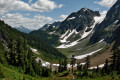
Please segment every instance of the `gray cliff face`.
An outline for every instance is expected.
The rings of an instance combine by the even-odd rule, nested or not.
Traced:
[[[106,42],[110,43],[114,41],[115,39],[116,34],[115,36],[115,34],[120,24],[119,21],[120,23],[120,0],[118,0],[111,8],[108,12],[106,16],[106,17],[102,23],[96,26],[95,31],[93,35],[90,40],[91,43],[95,43],[102,39],[105,39]]]

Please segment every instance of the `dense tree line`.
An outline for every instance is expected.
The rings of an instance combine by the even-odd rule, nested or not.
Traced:
[[[65,59],[61,60],[59,60],[59,64],[58,71],[59,72],[67,71],[67,66],[68,62],[66,57]]]
[[[57,35],[53,35],[55,34],[51,35],[44,31],[40,30],[35,30],[37,31],[33,31],[30,33],[29,34],[38,38],[44,41],[48,44],[54,46],[59,45],[60,44],[59,40],[59,36]]]

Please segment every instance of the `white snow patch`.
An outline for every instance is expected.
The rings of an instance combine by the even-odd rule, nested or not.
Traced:
[[[59,64],[53,64],[53,66],[57,66],[58,68]]]
[[[69,31],[68,29],[65,34],[64,34],[59,38],[64,38],[67,34]]]
[[[42,63],[42,66],[46,67],[45,63]]]
[[[55,32],[54,30],[53,32],[49,32],[49,34],[54,34]]]
[[[72,65],[68,64],[66,65],[68,66],[66,67],[71,68]],[[76,64],[72,67],[77,67],[77,64]]]
[[[37,52],[37,49],[31,49],[35,52]]]
[[[35,60],[38,62],[40,59],[38,56]]]
[[[42,63],[42,66],[46,67],[50,67],[50,63],[48,62],[44,62],[46,63]]]
[[[85,8],[84,11],[87,11],[89,9]]]
[[[113,23],[116,23],[120,20],[117,20]]]
[[[68,66],[66,67],[71,68],[72,65],[68,64],[66,65]],[[87,63],[80,63],[81,65],[85,65]],[[77,64],[76,64],[72,67],[77,67]]]
[[[79,63],[82,65],[85,65],[86,63],[87,62],[83,63]]]
[[[104,64],[102,64],[98,65],[99,68],[103,68],[104,66]],[[88,69],[97,69],[97,66],[93,66],[95,67],[91,67]]]
[[[98,42],[100,43],[104,41],[105,40],[103,39]]]
[[[55,28],[55,26],[52,27]]]
[[[72,20],[76,18],[77,17],[72,17],[70,18],[66,19],[68,20]]]
[[[63,44],[57,47],[58,48],[66,48],[71,47],[79,43],[77,42],[79,41],[75,41],[71,43],[66,45],[67,44]]]
[[[82,39],[86,37],[90,34],[92,30],[88,31],[90,32],[85,32],[88,28],[87,26],[86,29],[85,29],[83,34],[81,38]]]
[[[77,59],[82,59],[88,56],[92,55],[97,52],[103,49],[102,47],[101,49],[99,49],[95,51],[88,53],[84,55],[80,55],[75,57]]]
[[[73,31],[69,30],[71,32],[67,35],[66,35],[65,34],[67,34],[68,32],[68,30],[64,35],[66,36],[64,36],[64,38],[61,40],[60,41],[61,43],[70,42],[66,40],[71,36],[71,35],[75,33],[76,34],[80,33],[76,31],[76,29],[71,30]],[[63,37],[63,36],[62,36],[62,37]]]
[[[48,24],[48,28],[50,25],[51,24]]]

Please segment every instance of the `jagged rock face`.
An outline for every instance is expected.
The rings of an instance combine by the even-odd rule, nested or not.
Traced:
[[[91,43],[95,43],[102,39],[103,39],[107,42],[110,43],[114,41],[115,40],[114,35],[114,34],[116,30],[119,26],[118,22],[120,21],[120,0],[118,0],[111,8],[108,12],[106,16],[106,17],[102,23],[97,26],[96,27],[95,32],[91,38],[90,41]]]
[[[52,24],[48,24],[44,25],[41,29],[40,27],[40,30],[48,32],[51,32],[55,30],[60,26],[61,22],[57,21],[59,22],[55,22]]]
[[[115,48],[120,47],[120,25],[119,26],[114,33],[112,37],[114,37],[115,42],[113,46],[113,49],[115,49]],[[120,24],[120,23],[119,23]]]
[[[49,28],[50,24],[45,24],[42,28],[38,29],[44,31],[48,28]]]
[[[82,30],[85,29],[86,26],[89,27],[92,25],[93,25],[94,21],[94,17],[96,16],[100,16],[99,12],[90,10],[91,9],[82,8],[80,11],[76,12],[73,13],[68,16],[61,24],[57,31],[58,31],[62,34],[65,33],[69,28],[71,30],[76,29],[77,33],[78,32]]]
[[[71,14],[62,22],[60,26],[56,31],[56,33],[59,33],[60,35],[60,41],[62,44],[62,46],[65,45],[69,45],[70,43],[70,46],[73,46],[82,39],[86,38],[86,37],[92,33],[95,26],[98,21],[97,22],[97,18],[101,16],[99,12],[97,11],[93,11],[89,9],[85,8],[83,8],[77,12],[75,12]],[[59,48],[63,48],[63,47],[57,47]],[[74,45],[71,45],[72,44]]]

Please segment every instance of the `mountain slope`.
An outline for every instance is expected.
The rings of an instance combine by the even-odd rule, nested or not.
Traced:
[[[55,46],[60,44],[58,40],[59,40],[59,36],[54,34],[48,34],[47,32],[40,30],[34,30],[36,31],[32,31],[32,32],[28,34],[34,36],[35,36],[35,37],[40,39],[50,45]]]
[[[15,29],[12,28],[6,24],[2,21],[0,21],[0,27],[1,25],[0,30],[0,39],[5,43],[3,44],[7,47],[6,48],[8,47],[8,43],[10,39],[12,39],[16,41],[17,41],[17,39],[21,38],[21,39],[26,41],[27,44],[31,47],[35,48],[39,50],[41,54],[41,58],[42,56],[45,60],[47,58],[51,60],[56,60],[57,59],[58,60],[62,58],[60,57],[64,58],[65,56],[61,53],[59,52],[54,48],[50,46],[49,46],[41,40],[30,35],[20,32]]]
[[[45,25],[41,28],[37,30],[35,30],[30,33],[29,34],[38,38],[44,41],[48,44],[54,46],[60,45],[59,38],[59,36],[55,34],[54,34],[56,29],[60,26],[61,22],[57,21],[59,22],[55,22],[52,24],[47,24]]]

